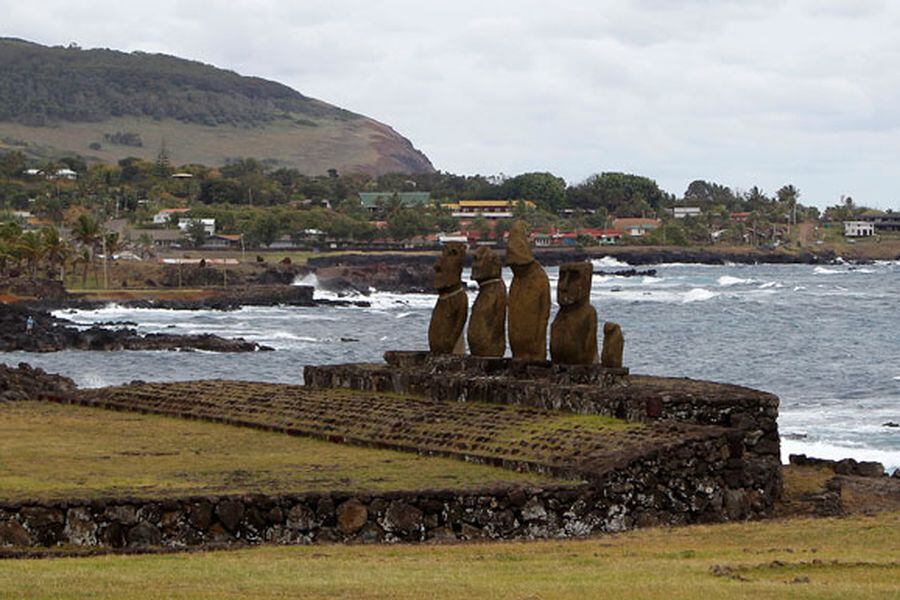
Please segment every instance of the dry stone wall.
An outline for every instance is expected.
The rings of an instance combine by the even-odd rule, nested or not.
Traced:
[[[66,546],[111,548],[181,548],[210,544],[302,544],[318,542],[414,542],[434,540],[566,538],[660,524],[677,524],[739,519],[765,513],[768,508],[763,493],[729,488],[721,474],[726,470],[730,451],[727,440],[723,436],[691,443],[673,453],[657,453],[609,473],[596,484],[547,488],[511,487],[465,492],[439,490],[415,492],[221,496],[147,500],[129,498],[83,501],[0,503],[0,553],[38,547]]]

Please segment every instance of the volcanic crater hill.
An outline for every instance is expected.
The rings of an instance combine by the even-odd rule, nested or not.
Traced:
[[[254,157],[281,166],[294,167],[308,174],[323,174],[329,169],[377,174],[393,172],[430,172],[434,169],[427,157],[388,125],[304,95],[280,83],[238,74],[198,62],[165,55],[97,49],[49,47],[17,39],[0,38],[0,150],[20,150],[42,159],[74,154],[109,163],[131,156],[153,160],[164,144],[174,164],[200,163],[220,166],[235,157]]]

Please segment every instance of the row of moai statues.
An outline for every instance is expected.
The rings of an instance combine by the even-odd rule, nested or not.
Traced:
[[[512,225],[507,245],[506,262],[513,272],[513,280],[508,293],[501,275],[502,266],[499,256],[487,247],[476,249],[472,267],[472,278],[480,287],[473,307],[465,341],[463,336],[468,314],[468,298],[461,278],[467,247],[461,243],[446,244],[435,267],[435,284],[439,297],[432,314],[428,335],[430,351],[440,354],[464,354],[466,339],[472,356],[501,357],[506,353],[507,323],[509,344],[513,358],[543,362],[547,357],[547,328],[551,307],[549,278],[531,251],[524,222],[518,221]],[[596,311],[590,302],[593,267],[589,262],[564,263],[560,268],[557,297],[560,307],[550,329],[550,355],[553,362],[563,364],[599,364],[611,368],[621,368],[624,340],[619,324],[605,322],[602,355],[598,354],[597,339],[598,323]]]

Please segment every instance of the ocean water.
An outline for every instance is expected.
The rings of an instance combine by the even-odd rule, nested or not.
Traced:
[[[601,319],[621,323],[626,340],[625,363],[635,373],[698,378],[744,385],[776,393],[781,399],[780,423],[784,454],[802,452],[822,457],[881,461],[891,468],[900,468],[900,428],[885,427],[886,422],[900,423],[900,263],[884,262],[865,266],[763,265],[753,266],[657,265],[656,277],[617,278],[595,276],[591,297]],[[136,321],[143,332],[210,333],[249,339],[274,347],[276,352],[231,355],[196,352],[97,352],[69,351],[51,354],[0,353],[0,360],[11,365],[22,361],[72,377],[80,386],[97,387],[139,379],[149,381],[221,378],[301,383],[303,365],[379,360],[386,349],[426,349],[426,333],[434,295],[400,295],[372,292],[371,307],[249,307],[233,312],[126,309],[113,305],[95,311],[61,311],[57,314],[85,325],[109,321]],[[628,266],[607,258],[595,262],[598,269],[609,270]],[[553,267],[547,271],[554,289],[559,271]],[[297,283],[315,284],[314,277]]]

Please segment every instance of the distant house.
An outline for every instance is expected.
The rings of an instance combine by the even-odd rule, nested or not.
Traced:
[[[750,212],[732,212],[730,215],[730,219],[732,222],[741,223],[746,222],[751,217],[752,213]]]
[[[458,218],[469,218],[469,219],[481,217],[488,219],[503,219],[512,218],[514,209],[521,203],[530,208],[534,208],[534,203],[526,200],[462,200],[454,203],[446,203],[442,205],[443,208],[451,211],[452,216]]]
[[[207,235],[211,236],[215,234],[216,223],[216,219],[203,219],[183,218],[178,220],[178,228],[184,232],[186,232],[189,227],[198,222],[202,224]]]
[[[613,221],[613,229],[617,230],[630,237],[642,237],[659,228],[661,223],[660,219],[640,218],[620,218]]]
[[[169,223],[172,216],[189,212],[190,209],[186,208],[167,208],[159,211],[153,218],[153,224],[164,225]]]
[[[457,234],[440,234],[437,239],[441,246],[451,243],[461,243],[466,244],[470,241],[467,235]]]
[[[556,247],[561,246],[566,247],[575,246],[582,242],[589,244],[593,241],[604,245],[615,244],[623,235],[621,231],[615,230],[591,228],[581,228],[573,230],[563,230],[553,228],[545,232],[535,232],[530,236],[536,247]]]
[[[214,249],[240,247],[242,238],[241,234],[213,234],[206,238],[202,246],[203,248]]]
[[[129,234],[131,240],[136,241],[145,235],[149,237],[155,248],[179,248],[186,242],[185,237],[183,232],[179,230],[163,229],[132,229]]]
[[[672,216],[677,219],[682,219],[686,217],[697,217],[701,215],[702,211],[700,207],[686,206],[677,206],[672,208]]]
[[[853,238],[874,236],[876,228],[874,222],[858,221],[846,221],[843,223],[844,227],[844,236]]]
[[[51,178],[55,179],[76,180],[78,176],[77,172],[71,169],[66,168],[56,170]]]
[[[875,213],[866,213],[857,217],[857,221],[860,221],[873,224],[876,231],[881,233],[888,232],[900,232],[900,213],[894,212],[886,212],[884,213],[879,212]]]
[[[171,175],[171,178],[175,179],[188,180],[192,179],[193,175],[190,173],[182,172],[178,172]]]
[[[582,234],[590,236],[597,240],[598,243],[602,245],[609,245],[616,244],[622,237],[622,232],[614,229],[595,229],[585,229],[581,231]]]
[[[396,199],[402,207],[410,207],[425,206],[429,204],[431,200],[431,196],[429,192],[360,192],[359,197],[362,206],[370,212],[374,213],[379,211]]]

